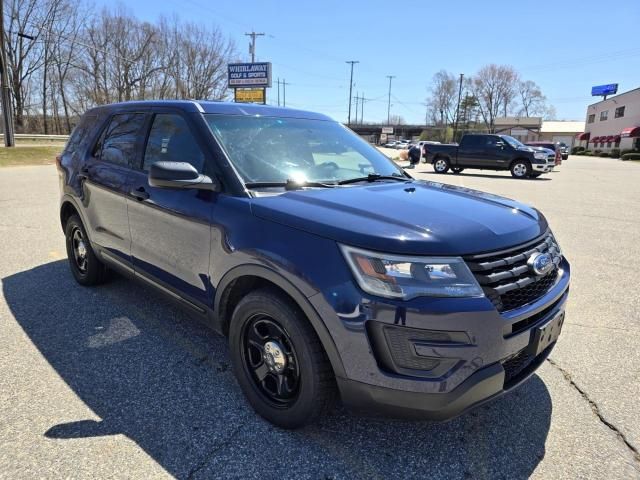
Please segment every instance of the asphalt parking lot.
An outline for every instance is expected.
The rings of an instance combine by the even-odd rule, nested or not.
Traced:
[[[545,213],[572,267],[573,278],[564,331],[550,359],[524,386],[496,401],[448,423],[409,422],[353,415],[341,408],[315,426],[293,432],[279,430],[257,417],[246,404],[229,368],[226,340],[207,330],[151,290],[120,277],[97,289],[82,288],[73,281],[66,263],[63,235],[59,225],[57,174],[53,166],[0,168],[0,478],[160,478],[449,478],[640,478],[640,352],[637,335],[640,329],[640,163],[573,156],[556,171],[537,180],[514,180],[506,173],[466,171],[461,175],[437,175],[424,163],[411,172],[415,177],[489,191],[533,204]]]

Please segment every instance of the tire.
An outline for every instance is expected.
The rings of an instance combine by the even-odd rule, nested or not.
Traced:
[[[101,284],[107,279],[107,268],[98,258],[92,248],[87,234],[80,218],[76,215],[72,215],[68,220],[65,226],[66,248],[71,271],[76,281],[83,286],[92,286]]]
[[[529,161],[525,160],[515,160],[512,164],[510,168],[511,174],[514,178],[523,179],[528,177],[531,175],[532,171]]]
[[[464,171],[464,168],[456,167],[454,167],[451,169],[453,174],[459,174]]]
[[[450,168],[450,163],[448,159],[443,157],[438,157],[434,159],[433,164],[434,172],[442,174],[447,173],[447,172]]]
[[[288,429],[299,428],[314,421],[331,410],[337,397],[335,378],[329,360],[317,335],[302,312],[286,297],[276,290],[267,288],[255,291],[242,298],[233,312],[229,333],[230,356],[234,373],[248,401],[257,413],[275,425]]]

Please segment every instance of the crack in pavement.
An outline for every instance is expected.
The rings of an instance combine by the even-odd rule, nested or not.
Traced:
[[[596,402],[592,400],[586,392],[579,386],[576,383],[569,372],[551,359],[547,357],[547,361],[560,372],[573,388],[587,401],[591,408],[591,409],[601,423],[614,432],[618,438],[628,449],[632,455],[636,463],[633,467],[640,472],[640,452],[615,425],[605,418]]]
[[[213,458],[215,458],[215,454],[230,444],[236,437],[240,432],[241,429],[245,426],[247,422],[246,421],[240,423],[228,436],[227,438],[216,445],[205,455],[202,461],[198,463],[195,467],[191,469],[186,478],[188,480],[192,480],[196,474],[208,465]]]

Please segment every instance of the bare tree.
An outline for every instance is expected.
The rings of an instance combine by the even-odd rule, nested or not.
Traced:
[[[449,124],[455,122],[458,89],[456,77],[450,72],[442,70],[434,74],[430,88],[430,95],[427,100],[427,107],[429,120],[435,124]]]
[[[539,86],[533,81],[528,80],[526,81],[521,81],[517,84],[520,107],[519,114],[526,117],[535,116],[543,116],[547,107],[546,106],[546,98],[543,94]]]
[[[490,132],[494,132],[495,118],[502,113],[505,117],[514,103],[518,75],[512,67],[491,64],[481,68],[469,84],[472,94],[476,99],[478,103],[478,109],[483,120],[487,128]]]

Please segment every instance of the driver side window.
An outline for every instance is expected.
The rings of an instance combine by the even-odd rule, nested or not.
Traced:
[[[151,165],[158,161],[188,162],[200,173],[203,172],[205,157],[190,129],[183,117],[176,114],[157,114],[154,118],[145,150],[143,170],[148,171]]]

